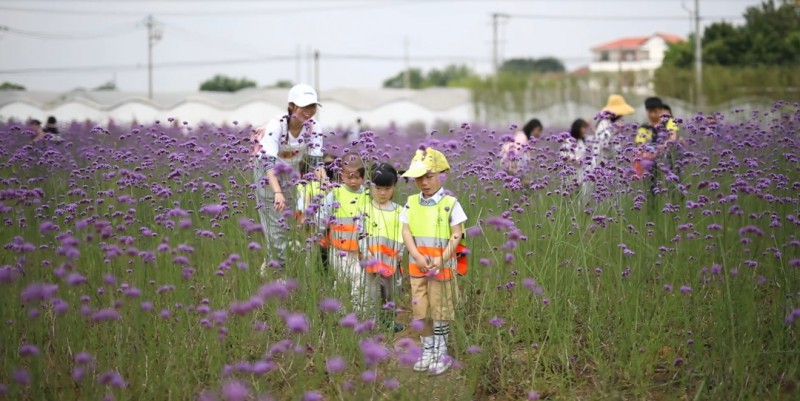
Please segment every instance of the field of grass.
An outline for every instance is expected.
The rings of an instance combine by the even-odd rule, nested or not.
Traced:
[[[0,400],[419,400],[605,400],[791,400],[800,398],[800,237],[800,106],[780,104],[735,123],[692,116],[683,121],[679,177],[661,172],[655,196],[649,195],[650,179],[635,180],[631,167],[633,126],[620,134],[621,152],[593,175],[588,194],[575,182],[576,166],[559,157],[564,134],[548,132],[533,145],[531,163],[522,175],[510,176],[498,168],[497,153],[514,128],[494,130],[463,125],[445,133],[365,133],[357,144],[345,144],[334,134],[325,142],[328,152],[360,151],[366,160],[389,161],[404,169],[415,149],[424,143],[445,152],[453,168],[445,184],[461,202],[469,218],[470,275],[459,278],[461,301],[450,344],[456,366],[438,378],[415,372],[410,367],[419,352],[419,333],[408,327],[397,335],[352,312],[347,288],[334,287],[332,273],[322,269],[316,244],[295,227],[291,235],[300,245],[291,249],[286,268],[259,277],[264,251],[247,164],[249,127],[160,124],[132,127],[95,127],[76,123],[66,130],[63,144],[29,146],[24,126],[10,121],[0,125]],[[406,292],[397,306],[399,321],[409,323],[411,301]],[[400,204],[414,191],[413,182],[401,182],[394,200]]]

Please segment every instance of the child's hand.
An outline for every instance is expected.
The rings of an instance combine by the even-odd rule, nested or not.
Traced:
[[[431,264],[430,269],[433,270],[438,270],[443,268],[443,264],[442,259],[441,257],[435,257],[431,259]]]
[[[430,267],[429,260],[426,256],[420,254],[414,257],[415,262],[419,268],[423,273],[427,271]]]

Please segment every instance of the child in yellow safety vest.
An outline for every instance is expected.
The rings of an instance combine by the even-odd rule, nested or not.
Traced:
[[[645,100],[645,106],[648,117],[648,122],[639,127],[635,138],[635,142],[639,147],[637,159],[634,163],[634,168],[638,177],[641,178],[645,172],[650,172],[654,177],[655,173],[655,160],[658,155],[659,151],[666,148],[665,143],[676,139],[679,128],[671,116],[670,108],[657,97],[650,97]],[[647,160],[646,164],[641,162]]]
[[[447,194],[442,186],[444,174],[451,169],[445,157],[440,151],[428,147],[417,151],[404,177],[414,178],[420,193],[410,196],[399,217],[403,227],[402,235],[409,254],[409,271],[411,290],[413,319],[423,323],[422,338],[423,353],[414,366],[414,370],[437,375],[447,371],[452,364],[452,359],[447,353],[447,345],[450,329],[450,322],[455,319],[455,307],[458,299],[457,274],[466,274],[465,266],[458,262],[459,244],[463,237],[463,224],[468,218],[456,198]]]
[[[295,219],[304,225],[310,223],[318,223],[313,220],[313,216],[306,215],[306,209],[312,204],[321,202],[324,198],[330,185],[328,179],[324,170],[318,169],[310,173],[307,165],[304,161],[300,161],[300,168],[301,180],[299,180],[296,186],[296,194],[297,199],[295,213]]]
[[[319,218],[320,228],[327,229],[325,244],[328,249],[329,265],[333,270],[337,278],[337,283],[349,283],[352,302],[357,310],[362,311],[365,307],[365,298],[364,287],[365,277],[360,265],[359,250],[359,238],[363,230],[363,214],[369,200],[364,184],[365,169],[361,157],[354,153],[348,153],[341,158],[341,179],[339,185],[334,184],[333,188],[324,199]]]
[[[404,326],[394,320],[394,308],[395,296],[399,289],[399,280],[402,276],[400,265],[403,257],[404,247],[402,235],[402,226],[398,220],[402,207],[392,201],[398,178],[396,169],[387,163],[376,163],[370,170],[369,179],[371,183],[369,192],[371,199],[364,213],[365,235],[361,242],[362,264],[366,273],[366,292],[369,300],[378,311],[379,319],[382,326],[393,329],[395,333],[402,331]]]

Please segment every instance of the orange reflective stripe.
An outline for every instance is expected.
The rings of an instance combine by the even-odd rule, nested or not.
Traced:
[[[373,244],[368,247],[369,252],[376,254],[381,254],[392,257],[396,257],[398,254],[397,250],[387,245],[383,244]]]
[[[357,231],[357,227],[355,225],[339,224],[332,224],[330,227],[331,231],[342,232],[355,232]]]
[[[331,243],[334,247],[342,250],[351,252],[354,251],[358,251],[358,241],[354,239],[337,239],[332,239]]]
[[[381,261],[374,261],[374,263],[369,263],[366,267],[366,271],[369,273],[380,274],[383,276],[388,277],[393,275],[396,269],[391,265],[385,263]]]
[[[434,257],[440,257],[443,255],[444,249],[436,247],[432,247],[418,246],[417,248],[420,253],[425,256]]]
[[[416,263],[409,263],[409,275],[412,277],[426,277],[431,278],[435,280],[450,280],[453,276],[451,268],[445,268],[439,269],[439,272],[435,276],[430,276],[426,273],[421,271]]]

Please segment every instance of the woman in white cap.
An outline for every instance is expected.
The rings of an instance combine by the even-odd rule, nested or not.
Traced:
[[[300,172],[300,161],[305,160],[311,168],[321,169],[319,176],[325,177],[323,161],[323,133],[319,128],[319,124],[313,119],[320,105],[316,90],[307,84],[297,84],[289,90],[287,114],[278,116],[256,130],[253,135],[255,163],[254,174],[259,215],[266,238],[267,257],[261,267],[262,276],[266,273],[267,259],[285,265],[288,228],[287,222],[293,212],[293,207],[286,207],[297,203],[290,171]]]

